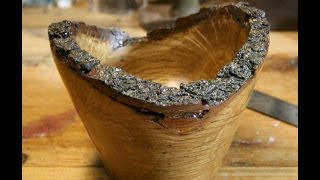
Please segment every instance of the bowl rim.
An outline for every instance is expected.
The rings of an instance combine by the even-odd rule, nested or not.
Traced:
[[[199,110],[207,110],[213,107],[220,105],[237,92],[251,79],[255,76],[256,72],[261,68],[268,50],[269,44],[269,36],[270,26],[265,16],[265,12],[254,7],[250,7],[248,3],[241,2],[236,4],[231,4],[223,6],[214,6],[202,8],[199,12],[186,17],[178,18],[172,26],[158,29],[148,32],[146,37],[138,38],[131,38],[124,32],[119,29],[104,29],[93,26],[89,26],[82,22],[70,21],[66,20],[51,24],[48,28],[48,33],[52,54],[60,61],[79,74],[94,87],[104,94],[112,98],[135,108],[141,111],[150,111],[158,113],[164,113],[170,107],[172,112],[179,110],[180,112],[183,107],[190,107],[181,111],[192,112],[199,112]],[[174,87],[168,87],[158,83],[140,78],[126,72],[122,69],[105,64],[100,64],[100,61],[81,48],[75,41],[74,36],[78,31],[84,28],[88,28],[95,32],[97,37],[101,33],[110,32],[116,39],[120,39],[114,48],[119,48],[132,43],[138,43],[142,41],[160,40],[170,36],[170,34],[182,31],[212,17],[212,13],[222,9],[229,13],[237,13],[231,17],[244,16],[249,26],[249,33],[246,41],[237,53],[232,61],[221,68],[215,79],[194,81],[186,84],[181,84],[179,89]],[[202,111],[200,114],[189,113],[184,113],[184,117],[204,116]],[[240,24],[241,19],[236,19]]]

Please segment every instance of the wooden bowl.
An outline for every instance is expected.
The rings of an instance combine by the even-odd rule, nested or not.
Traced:
[[[198,13],[176,20],[174,26],[155,30],[148,32],[147,37],[137,38],[130,38],[128,34],[118,29],[104,29],[78,22],[64,21],[49,25],[49,39],[53,57],[60,74],[83,123],[100,154],[105,167],[109,174],[117,179],[211,179],[217,174],[223,158],[228,150],[238,126],[237,118],[246,107],[268,49],[269,39],[269,25],[265,17],[265,13],[244,3],[223,6],[203,8]]]

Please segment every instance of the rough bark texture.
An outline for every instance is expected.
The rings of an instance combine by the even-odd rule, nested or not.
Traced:
[[[218,171],[223,157],[229,147],[238,125],[237,118],[245,108],[254,86],[257,76],[267,52],[269,40],[269,26],[263,11],[250,7],[244,3],[239,3],[234,5],[204,8],[197,13],[177,20],[173,26],[148,32],[147,37],[137,38],[130,38],[128,34],[118,29],[102,29],[79,22],[66,21],[50,24],[49,29],[49,37],[52,53],[61,76],[67,88],[73,102],[87,130],[100,153],[106,168],[111,175],[118,178],[159,179],[212,179]],[[172,88],[168,85],[173,82]]]

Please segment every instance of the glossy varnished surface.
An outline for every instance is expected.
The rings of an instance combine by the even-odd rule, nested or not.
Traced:
[[[238,117],[246,107],[249,100],[269,46],[269,26],[263,11],[250,7],[246,4],[238,4],[219,7],[202,8],[198,13],[176,20],[174,27],[153,30],[144,38],[129,38],[126,33],[116,29],[104,29],[79,22],[65,21],[51,24],[48,28],[48,32],[51,50],[56,66],[80,117],[99,153],[107,172],[114,178],[123,179],[213,179],[217,174],[221,166],[222,159],[228,150],[238,126]],[[162,83],[173,82],[180,84],[178,89],[153,82],[163,78]],[[209,79],[190,73],[192,68],[195,72],[208,73]],[[192,82],[179,82],[180,77],[184,77]],[[223,54],[217,57],[213,56],[213,52]],[[128,74],[127,70],[135,70],[134,74]],[[121,61],[127,62],[126,66],[120,66]],[[197,52],[201,55],[196,58],[192,55]],[[179,53],[186,53],[184,59]],[[145,75],[145,79],[140,78],[141,73]],[[171,49],[178,46],[182,49]]]
[[[249,28],[236,23],[231,17],[224,19],[214,19],[207,22],[203,22],[196,26],[160,41],[152,41],[136,43],[112,51],[112,44],[98,38],[91,37],[86,33],[79,33],[75,38],[80,47],[88,52],[97,58],[101,60],[101,63],[120,68],[129,73],[141,78],[159,83],[166,86],[179,88],[181,83],[185,84],[202,79],[208,80],[216,78],[217,74],[221,68],[232,61],[239,50],[244,44],[247,39]],[[124,44],[125,37],[122,41]]]
[[[24,136],[23,145],[23,151],[30,156],[23,167],[23,173],[24,179],[36,179],[40,177],[44,179],[57,179],[67,177],[71,179],[81,179],[108,178],[103,169],[95,166],[101,166],[101,162],[98,160],[97,153],[90,140],[78,117],[73,115],[74,109],[69,98],[53,65],[49,50],[44,46],[46,42],[46,29],[24,29],[24,43],[23,92],[23,132]],[[247,109],[240,118],[240,126],[229,151],[224,161],[224,166],[221,171],[218,179],[255,179],[295,179],[297,162],[297,129]],[[272,33],[270,54],[257,85],[257,89],[293,103],[297,102],[296,89],[296,60],[294,56],[297,55],[296,46],[296,34],[284,33]],[[39,51],[33,52],[30,48],[29,44],[33,44]],[[52,127],[52,122],[60,121],[59,127]],[[138,30],[134,29],[129,32],[139,34]],[[33,132],[30,127],[36,128]],[[36,60],[39,60],[38,66]]]
[[[183,110],[182,106],[203,106],[201,110],[207,110],[206,105],[213,106],[223,103],[249,81],[260,70],[268,49],[269,41],[269,25],[263,11],[250,6],[245,3],[239,3],[232,5],[203,8],[197,13],[186,17],[177,19],[174,25],[168,28],[161,28],[148,32],[147,36],[142,38],[129,38],[126,33],[116,29],[104,29],[94,26],[87,25],[81,22],[65,21],[51,24],[48,28],[48,32],[51,48],[58,61],[65,64],[103,93],[125,104],[141,109],[147,109],[153,112],[167,114],[165,106],[181,106],[179,110]],[[196,72],[200,71],[204,74],[209,71],[208,79],[185,70],[186,68]],[[181,59],[181,52],[190,57]],[[120,68],[121,62],[125,62],[124,69]],[[198,59],[194,58],[193,53],[198,53]],[[177,87],[167,87],[168,83]],[[179,83],[182,76],[186,79]],[[193,66],[197,61],[200,66]],[[185,116],[182,114],[176,113],[177,116]],[[214,52],[221,55],[213,56]],[[180,48],[180,50],[171,48],[173,47]],[[136,74],[131,74],[132,69]],[[183,83],[188,79],[188,84]],[[176,41],[179,45],[173,45]],[[140,77],[142,72],[144,79]]]

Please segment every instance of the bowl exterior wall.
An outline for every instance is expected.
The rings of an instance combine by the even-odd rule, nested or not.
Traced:
[[[189,119],[161,119],[158,114],[148,114],[139,112],[133,107],[118,102],[103,94],[92,86],[84,79],[54,56],[55,63],[65,85],[81,119],[91,138],[100,154],[101,158],[108,173],[112,176],[121,179],[212,179],[217,175],[224,156],[228,150],[238,126],[238,118],[246,107],[254,87],[258,71],[253,78],[248,81],[240,90],[221,105],[211,108],[204,118],[199,120]]]

